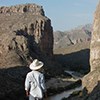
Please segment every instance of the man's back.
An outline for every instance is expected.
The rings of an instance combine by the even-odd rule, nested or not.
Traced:
[[[30,91],[30,93],[32,96],[42,98],[43,96],[43,92],[42,94],[43,91],[41,90],[45,90],[45,83],[44,85],[45,81],[44,83],[44,78],[43,74],[37,71],[32,71],[28,73],[26,77],[25,86],[26,87],[28,88],[25,90],[29,89]]]

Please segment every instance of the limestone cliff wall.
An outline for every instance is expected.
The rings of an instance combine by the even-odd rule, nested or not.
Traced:
[[[38,58],[41,54],[48,55],[48,56],[53,54],[53,29],[51,25],[51,20],[45,16],[44,12],[42,7],[35,4],[27,4],[25,5],[20,5],[8,7],[0,7],[0,66],[1,68],[6,67],[18,66],[22,66],[26,65],[28,61],[31,57],[31,59]]]
[[[85,100],[100,100],[100,1],[96,9],[94,17],[93,29],[92,36],[90,51],[90,61],[91,67],[90,71],[91,69],[90,73],[83,78],[82,82],[85,89],[84,89],[86,93],[87,90],[87,95],[88,94]],[[86,94],[84,95],[85,97],[86,95]]]
[[[92,36],[91,45],[90,49],[91,47],[90,52],[90,61],[91,67],[91,71],[96,70],[99,66],[100,68],[100,3],[99,3],[96,10],[94,17],[93,29]]]

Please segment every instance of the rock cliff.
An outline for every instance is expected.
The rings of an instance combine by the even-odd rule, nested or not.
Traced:
[[[91,68],[91,72],[83,78],[83,86],[85,87],[85,91],[86,90],[88,95],[85,100],[100,100],[100,1],[99,3],[96,10],[94,18],[94,22],[93,27],[92,37],[90,51],[90,60]]]
[[[93,34],[92,32],[93,36],[92,34],[91,47],[90,57],[91,71],[95,70],[99,67],[100,69],[100,3],[99,3],[96,10],[94,17],[94,21],[93,30]]]
[[[35,58],[38,58],[40,54],[48,55],[48,56],[53,54],[53,29],[51,25],[51,20],[45,16],[44,11],[42,7],[35,4],[26,4],[24,5],[19,5],[8,7],[0,7],[0,67],[2,68],[6,67],[23,66],[27,64],[28,60]]]

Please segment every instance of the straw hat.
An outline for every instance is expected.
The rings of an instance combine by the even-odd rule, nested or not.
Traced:
[[[29,68],[32,70],[37,70],[41,68],[41,66],[42,68],[44,64],[42,63],[44,62],[42,62],[37,59],[33,60],[34,61],[30,64]]]

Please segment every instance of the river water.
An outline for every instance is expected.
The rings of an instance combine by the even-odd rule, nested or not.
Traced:
[[[82,86],[81,86],[67,91],[65,91],[59,94],[57,94],[48,98],[48,100],[62,100],[62,98],[65,98],[63,97],[68,98],[73,92],[82,90]],[[64,71],[69,74],[74,78],[77,79],[80,79],[82,75],[76,72],[72,71]]]
[[[57,94],[48,98],[47,100],[60,100],[65,97],[66,98],[68,98],[73,92],[77,91],[82,90],[82,86],[78,87],[77,88],[66,91],[63,92],[59,94]]]

